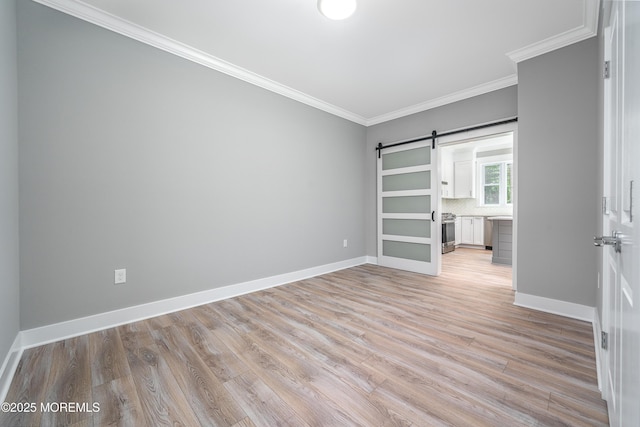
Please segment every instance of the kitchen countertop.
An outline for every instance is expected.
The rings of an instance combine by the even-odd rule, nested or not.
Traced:
[[[512,221],[514,217],[510,216],[493,216],[491,217],[487,217],[488,220],[497,221]]]

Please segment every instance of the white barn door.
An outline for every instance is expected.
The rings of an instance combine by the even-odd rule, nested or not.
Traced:
[[[380,151],[377,168],[378,192],[377,202],[378,210],[378,265],[395,268],[431,275],[440,275],[441,243],[440,214],[437,210],[439,199],[439,180],[437,150],[432,148],[432,141],[423,141],[405,145],[387,148]]]

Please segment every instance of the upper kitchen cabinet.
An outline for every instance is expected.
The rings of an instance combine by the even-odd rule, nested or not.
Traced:
[[[463,161],[458,161],[454,162],[454,198],[475,198],[475,160],[465,160]]]
[[[475,157],[474,150],[461,145],[459,146],[443,147],[440,154],[441,159],[442,181],[442,198],[475,198]]]
[[[443,149],[441,153],[441,194],[443,198],[454,198],[454,168],[452,154],[451,150]]]

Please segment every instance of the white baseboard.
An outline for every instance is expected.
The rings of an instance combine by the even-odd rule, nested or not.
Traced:
[[[5,401],[8,392],[13,378],[23,352],[23,349],[21,341],[21,332],[18,332],[10,350],[0,369],[0,403]]]
[[[21,348],[24,349],[62,340],[157,316],[190,308],[196,306],[234,297],[253,292],[294,282],[367,263],[369,258],[365,256],[311,268],[213,289],[108,312],[27,330],[21,332]]]
[[[365,258],[365,262],[369,264],[377,265],[378,264],[378,260],[377,257],[371,256],[366,256]]]
[[[515,296],[514,305],[563,316],[592,323],[594,320],[595,308],[559,300],[516,292]]]

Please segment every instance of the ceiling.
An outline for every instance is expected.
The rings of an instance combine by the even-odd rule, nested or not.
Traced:
[[[318,12],[315,0],[33,0],[217,70],[361,124],[370,125],[516,84],[516,66],[518,62],[596,35],[599,0],[358,0],[358,8],[352,17],[343,21],[331,21]]]

